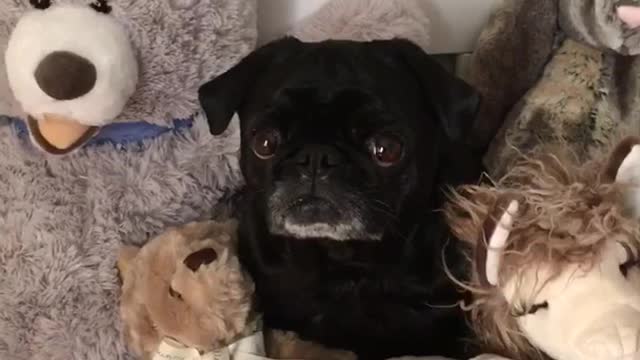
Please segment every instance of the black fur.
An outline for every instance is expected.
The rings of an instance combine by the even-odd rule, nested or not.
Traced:
[[[200,99],[214,135],[224,131],[234,113],[240,114],[242,133],[241,165],[247,184],[240,202],[240,256],[255,280],[267,326],[297,332],[302,338],[356,352],[361,359],[373,360],[406,355],[439,355],[459,357],[470,355],[465,340],[467,325],[458,304],[463,298],[444,272],[442,258],[453,273],[463,277],[462,260],[438,210],[443,203],[446,187],[477,181],[481,172],[481,154],[464,145],[478,105],[478,95],[468,86],[448,73],[415,45],[405,40],[376,41],[367,43],[336,41],[308,44],[289,38],[274,42],[253,53],[232,69],[200,88]],[[363,220],[357,234],[383,234],[379,240],[358,235],[346,242],[322,238],[302,238],[274,231],[274,212],[281,211],[288,220],[297,197],[312,194],[311,209],[325,222],[324,209],[342,217],[339,221]],[[380,132],[396,134],[404,143],[403,160],[391,167],[378,166],[367,151],[366,140]],[[256,157],[251,150],[252,137],[264,128],[277,128],[282,134],[282,144],[274,157],[267,160]]]

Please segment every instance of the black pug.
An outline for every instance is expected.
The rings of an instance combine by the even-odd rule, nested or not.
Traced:
[[[479,180],[482,152],[464,145],[480,100],[474,90],[444,69],[413,43],[401,39],[369,42],[335,41],[304,43],[292,38],[285,38],[258,49],[228,71],[200,88],[199,97],[213,134],[224,132],[235,112],[239,114],[241,126],[241,167],[247,183],[240,211],[240,253],[242,261],[255,280],[267,327],[295,332],[303,339],[355,352],[360,359],[372,360],[404,355],[467,356],[465,319],[458,305],[462,297],[445,273],[443,258],[452,273],[463,277],[462,260],[453,243],[448,246],[450,235],[439,212],[447,187]]]

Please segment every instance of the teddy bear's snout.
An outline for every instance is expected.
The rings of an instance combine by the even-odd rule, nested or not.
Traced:
[[[138,60],[128,29],[112,15],[99,11],[88,4],[61,4],[52,1],[51,6],[43,10],[35,10],[25,13],[17,22],[10,35],[5,55],[6,72],[12,92],[24,113],[34,119],[38,128],[31,129],[39,144],[46,149],[53,148],[64,151],[80,146],[89,130],[104,126],[114,121],[121,113],[136,89],[138,80]]]
[[[65,51],[56,51],[48,55],[41,61],[37,67],[34,75],[37,83],[41,90],[49,96],[57,100],[70,100],[78,98],[90,92],[96,84],[97,72],[95,65],[85,58],[71,52]]]

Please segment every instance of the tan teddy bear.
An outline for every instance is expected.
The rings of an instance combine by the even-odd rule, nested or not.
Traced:
[[[123,282],[120,309],[126,340],[134,352],[146,360],[166,359],[179,360],[264,359],[264,344],[254,308],[254,284],[250,277],[243,271],[236,255],[236,221],[229,221],[224,223],[210,221],[189,224],[180,228],[173,228],[153,239],[141,249],[134,247],[124,247],[119,255],[118,268]]]

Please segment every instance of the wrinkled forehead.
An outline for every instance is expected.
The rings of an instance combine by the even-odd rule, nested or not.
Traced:
[[[327,86],[290,88],[281,90],[258,121],[263,125],[273,125],[285,130],[289,133],[296,133],[298,137],[306,134],[315,138],[325,133],[329,135],[357,125],[357,127],[375,129],[386,125],[391,126],[396,122],[397,117],[385,104],[384,100],[377,95],[365,89],[356,87],[339,87],[327,84]]]
[[[375,109],[381,113],[378,119],[394,114],[398,116],[407,115],[421,105],[417,83],[406,66],[385,51],[369,47],[365,44],[355,44],[351,43],[320,46],[313,44],[304,44],[302,51],[288,59],[268,68],[259,80],[252,98],[254,110],[274,109],[328,111],[334,110],[346,112]]]
[[[358,87],[371,89],[376,87],[378,83],[389,83],[393,81],[393,77],[388,75],[390,71],[394,71],[393,67],[380,61],[375,57],[371,50],[358,43],[342,44],[326,44],[304,43],[297,52],[268,66],[258,79],[258,91],[275,93],[286,88],[314,87],[318,88],[332,85],[346,87]]]

